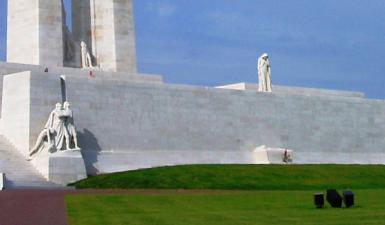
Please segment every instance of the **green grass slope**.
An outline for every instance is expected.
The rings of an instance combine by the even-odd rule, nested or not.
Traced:
[[[108,224],[125,225],[267,225],[385,225],[385,192],[381,190],[356,190],[356,206],[352,208],[331,208],[327,205],[325,209],[315,209],[312,198],[313,192],[309,191],[227,191],[219,193],[171,194],[157,194],[97,195],[71,195],[66,197],[69,222],[72,225],[104,225]]]
[[[96,176],[77,182],[71,185],[79,189],[88,188],[111,189],[203,189],[238,190],[309,190],[333,188],[342,189],[370,189],[385,188],[385,166],[369,165],[189,165],[187,166],[163,167]]]

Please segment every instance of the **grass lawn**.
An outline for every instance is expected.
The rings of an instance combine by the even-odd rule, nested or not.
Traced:
[[[167,167],[130,171],[121,173],[109,174],[93,177],[76,183],[72,185],[79,189],[83,188],[130,189],[210,189],[231,190],[310,190],[334,188],[343,189],[372,189],[385,188],[385,166],[349,165],[191,165],[189,166],[183,166]]]
[[[315,191],[238,191],[183,193],[174,193],[118,195],[68,195],[66,199],[70,225],[194,225],[256,225],[263,224],[271,225],[275,224],[302,225],[344,225],[348,224],[355,225],[378,225],[385,224],[385,190],[367,189],[363,190],[354,190],[356,199],[356,207],[348,209],[335,209],[328,207],[321,209],[314,209],[312,196]]]
[[[261,224],[316,225],[374,225],[385,224],[385,166],[349,165],[192,165],[188,166],[165,167],[133,171],[97,176],[73,184],[76,188],[139,189],[193,189],[189,191],[159,191],[155,194],[150,190],[140,193],[113,195],[71,195],[66,197],[70,225],[203,225],[256,225]],[[349,209],[333,209],[328,206],[324,209],[315,209],[313,201],[313,194],[333,187],[340,191],[351,188],[355,194],[356,207]],[[212,189],[223,191],[204,191]]]

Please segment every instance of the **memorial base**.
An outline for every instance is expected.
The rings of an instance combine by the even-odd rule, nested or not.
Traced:
[[[291,150],[280,148],[271,148],[265,146],[265,145],[261,145],[263,146],[257,147],[254,151],[254,155],[255,163],[258,164],[284,164],[293,163],[293,150]]]
[[[83,179],[87,177],[84,161],[80,150],[67,150],[53,153],[40,154],[37,158],[32,161],[35,166],[44,177],[49,181],[57,184],[64,185]]]

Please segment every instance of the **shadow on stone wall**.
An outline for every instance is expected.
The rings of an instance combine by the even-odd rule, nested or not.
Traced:
[[[91,175],[91,176],[99,174],[99,170],[97,166],[98,158],[98,156],[102,150],[95,135],[89,130],[84,128],[83,132],[78,132],[79,145],[82,149],[82,153],[85,163],[87,174],[87,175]]]

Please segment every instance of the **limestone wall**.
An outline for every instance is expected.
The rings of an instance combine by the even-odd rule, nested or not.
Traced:
[[[1,112],[3,118],[0,122],[0,128],[1,134],[5,136],[19,151],[26,155],[28,152],[30,140],[30,101],[31,103],[30,94],[30,84],[31,72],[22,72],[20,73],[14,74],[6,76],[3,81],[4,87],[2,90],[2,96],[4,96],[2,100],[2,105],[7,107],[2,107]]]
[[[277,148],[286,148],[294,150],[294,163],[385,163],[385,116],[385,101],[367,99],[360,97],[350,97],[334,95],[305,95],[289,93],[259,93],[247,90],[243,91],[153,83],[137,83],[125,80],[86,79],[75,76],[67,75],[68,97],[73,107],[75,120],[79,133],[79,138],[89,173],[109,172],[155,166],[196,163],[256,163],[255,147],[262,145]],[[31,77],[30,106],[30,145],[44,124],[49,113],[60,98],[59,80],[58,76],[43,74],[35,74]]]
[[[21,72],[26,71],[31,71],[35,73],[42,73],[47,67],[49,72],[46,74],[66,74],[72,76],[76,76],[80,78],[87,78],[91,79],[95,78],[100,79],[110,79],[126,81],[143,81],[148,82],[163,83],[163,79],[161,75],[153,74],[134,73],[126,72],[110,72],[101,70],[97,68],[92,68],[84,69],[64,67],[51,66],[41,65],[42,66],[16,63],[0,62],[0,77],[8,74]],[[89,76],[92,70],[93,77]],[[2,86],[0,84],[0,89]]]
[[[102,71],[98,69],[79,69],[63,67],[48,66],[49,73],[43,73],[46,75],[51,74],[70,74],[77,77],[91,79],[89,80],[98,79],[105,79],[123,80],[135,82],[158,83],[163,83],[163,79],[160,75],[148,74],[135,74],[124,72],[118,73],[114,73]],[[5,75],[27,71],[31,71],[34,73],[41,73],[47,68],[46,66],[30,65],[25,64],[13,63],[0,62],[0,112],[1,110],[2,92],[3,82],[3,78]],[[90,76],[90,71],[92,71],[93,77]]]

